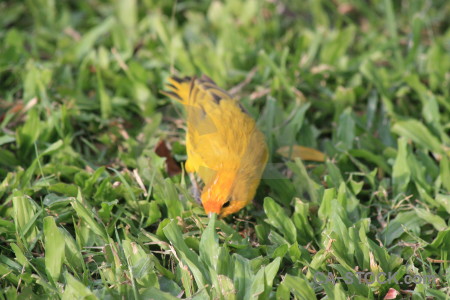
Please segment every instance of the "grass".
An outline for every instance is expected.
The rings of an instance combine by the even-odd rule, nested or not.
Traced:
[[[339,299],[450,298],[450,53],[449,6],[447,0],[380,1],[328,0],[296,2],[270,1],[70,1],[35,0],[0,2],[0,299],[177,299],[307,299],[322,298]],[[224,219],[208,218],[193,198],[190,181],[180,167],[185,160],[183,109],[159,93],[168,75],[175,73],[182,75],[207,74],[223,87],[234,90],[266,136],[271,153],[269,163],[254,203],[233,216]],[[432,276],[427,282],[407,282],[408,276]],[[367,271],[381,279],[374,282]]]

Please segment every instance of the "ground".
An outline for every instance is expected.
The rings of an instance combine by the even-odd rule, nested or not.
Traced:
[[[173,299],[177,297],[193,299],[340,299],[449,298],[450,273],[450,30],[448,1],[338,0],[303,1],[254,0],[198,1],[131,0],[127,1],[67,1],[39,0],[0,2],[0,299]],[[270,151],[269,163],[253,203],[235,215],[222,219],[206,216],[194,198],[191,180],[183,170],[186,159],[184,109],[160,93],[169,75],[190,76],[206,74],[237,97],[265,135]]]

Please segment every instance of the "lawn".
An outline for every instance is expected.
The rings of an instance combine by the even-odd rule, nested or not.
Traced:
[[[333,0],[301,1],[261,0],[237,1],[94,0],[78,1],[33,0],[15,1],[0,1],[0,299],[360,299],[450,299],[450,5],[448,0]],[[236,95],[265,135],[271,156],[253,204],[228,218],[208,217],[194,199],[191,180],[184,170],[186,125],[184,108],[160,93],[169,76],[175,74],[181,76],[208,75],[220,86]]]

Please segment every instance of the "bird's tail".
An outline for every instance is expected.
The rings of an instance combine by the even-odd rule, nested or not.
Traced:
[[[190,94],[195,78],[190,77],[186,77],[180,78],[176,76],[169,77],[169,82],[166,86],[169,91],[161,91],[162,94],[169,96],[169,97],[178,101],[185,105],[189,103]]]

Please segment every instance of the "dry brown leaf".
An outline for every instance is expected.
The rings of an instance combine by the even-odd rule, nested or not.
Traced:
[[[315,149],[307,147],[296,145],[292,146],[286,146],[282,147],[277,150],[277,153],[284,157],[292,159],[299,158],[306,161],[311,161],[324,162],[326,158],[325,154]]]
[[[167,146],[165,142],[166,141],[161,140],[156,147],[155,152],[158,156],[167,158],[166,159],[166,166],[167,172],[169,176],[173,176],[178,174],[181,173],[181,169],[178,165],[174,158],[172,157],[171,152]]]

